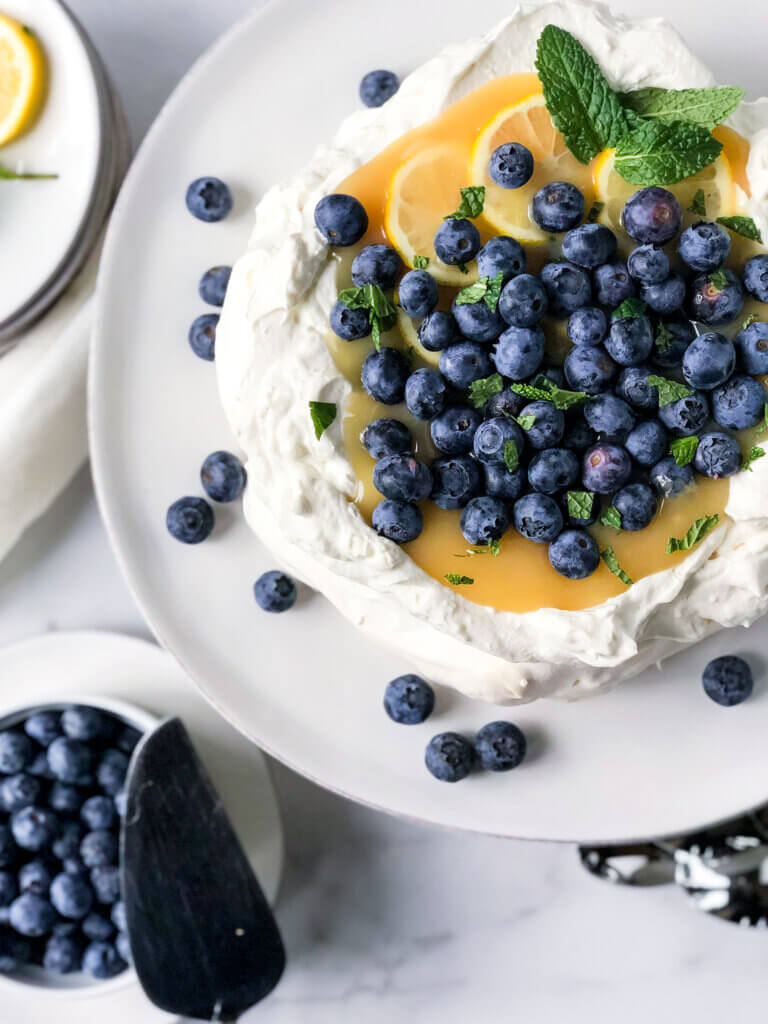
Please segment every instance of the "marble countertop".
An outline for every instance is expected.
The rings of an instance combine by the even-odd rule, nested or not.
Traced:
[[[676,889],[630,890],[606,886],[582,872],[574,847],[505,841],[428,829],[383,816],[330,795],[278,765],[275,774],[286,825],[287,869],[278,915],[289,953],[289,969],[275,994],[243,1020],[273,1024],[385,1024],[407,1017],[422,1024],[496,1020],[603,1022],[745,1019],[763,1005],[763,976],[768,940],[763,932],[733,927],[689,909]],[[88,473],[84,468],[46,516],[30,530],[0,568],[0,643],[52,629],[106,628],[143,636],[150,634],[121,579],[99,518]],[[223,29],[252,6],[249,0],[191,3],[187,0],[140,0],[117,4],[96,0],[68,0],[101,51],[123,97],[134,138],[140,140],[163,101],[189,65]],[[757,0],[741,1],[708,14],[691,0],[645,3],[634,0],[617,5],[630,12],[666,13],[725,81],[734,67],[755,97],[765,71],[758,48],[746,53],[742,41],[768,18]],[[722,18],[730,43],[724,52],[711,18]]]

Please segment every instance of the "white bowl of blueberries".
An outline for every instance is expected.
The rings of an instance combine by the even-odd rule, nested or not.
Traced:
[[[89,699],[57,702],[5,711],[0,719],[0,985],[29,985],[45,990],[86,994],[133,982],[124,908],[120,898],[119,840],[125,778],[132,753],[143,733],[157,725],[156,717],[121,701]]]

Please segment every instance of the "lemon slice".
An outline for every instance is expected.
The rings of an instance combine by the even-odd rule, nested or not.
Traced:
[[[0,14],[0,146],[19,136],[32,122],[40,109],[45,90],[45,60],[43,52],[34,34],[15,20]]]
[[[468,264],[466,274],[457,267],[449,266],[439,261],[434,250],[433,239],[445,216],[457,209],[461,198],[460,188],[468,186],[465,157],[458,147],[446,144],[433,146],[420,151],[400,166],[390,182],[385,213],[385,228],[390,240],[406,264],[413,268],[415,255],[429,258],[428,272],[441,284],[462,287],[477,280],[477,269],[474,263]]]
[[[696,175],[668,187],[669,191],[675,194],[681,205],[686,225],[701,219],[701,215],[689,209],[697,192],[701,189],[705,196],[706,220],[714,220],[717,216],[727,215],[734,209],[735,191],[731,165],[723,152],[714,163],[705,168]],[[621,216],[626,201],[642,187],[628,182],[614,170],[614,150],[606,150],[595,159],[594,166],[595,199],[605,204],[598,219],[615,231],[621,231]]]
[[[562,136],[556,129],[546,108],[543,94],[535,93],[496,114],[480,132],[470,156],[470,176],[472,184],[486,186],[484,217],[496,230],[527,242],[544,242],[548,237],[531,219],[529,210],[534,194],[547,183],[554,181],[569,181],[584,193],[588,210],[591,204],[593,191],[591,168],[578,162],[568,149]],[[491,156],[495,149],[506,142],[520,142],[530,150],[534,158],[534,173],[527,184],[517,189],[503,189],[491,180],[488,171]]]
[[[406,343],[422,361],[435,368],[439,367],[439,358],[441,353],[438,351],[434,352],[424,348],[419,339],[418,326],[421,321],[415,321],[402,310],[399,306],[397,312],[397,325],[403,339]]]

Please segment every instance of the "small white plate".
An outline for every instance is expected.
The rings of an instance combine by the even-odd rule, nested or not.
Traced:
[[[0,708],[0,718],[18,707],[64,700],[83,701],[90,699],[130,718],[137,714],[140,725],[148,728],[155,721],[172,715],[182,718],[222,798],[243,846],[270,903],[275,903],[282,873],[283,841],[279,813],[266,762],[261,752],[211,710],[170,655],[153,644],[125,636],[98,632],[48,633],[0,650],[0,675],[4,696]],[[86,1004],[91,1008],[88,1019],[123,1024],[178,1020],[150,1006],[132,969],[109,982],[72,985],[71,979],[53,979],[49,985],[37,985],[0,975],[3,1024],[48,1024],[53,1014],[58,1024],[83,1024]]]
[[[217,401],[214,367],[193,357],[185,341],[188,323],[203,310],[195,295],[199,275],[208,266],[232,261],[244,248],[253,221],[250,208],[268,186],[289,176],[357,105],[357,84],[365,70],[384,66],[403,72],[467,33],[478,34],[509,12],[507,0],[489,0],[468,25],[464,0],[422,3],[350,4],[344,0],[291,0],[267,4],[216,45],[190,73],[165,108],[135,160],[115,211],[103,259],[90,379],[90,426],[93,465],[102,511],[122,568],[148,620],[222,714],[274,755],[325,786],[362,802],[426,822],[513,837],[602,841],[652,836],[693,829],[756,805],[768,797],[768,696],[760,679],[754,699],[730,710],[715,706],[701,691],[700,670],[717,651],[757,652],[768,647],[768,624],[716,637],[598,700],[499,709],[443,691],[434,717],[421,727],[396,727],[380,706],[385,683],[411,666],[370,644],[319,595],[303,594],[295,610],[281,616],[262,614],[252,600],[251,583],[274,562],[244,524],[239,507],[216,506],[217,528],[209,541],[193,549],[169,539],[164,526],[166,507],[180,495],[200,493],[199,466],[209,451],[234,444]],[[520,723],[532,739],[529,761],[511,775],[476,775],[454,787],[436,782],[423,767],[423,749],[432,734],[449,728],[468,732],[500,716]],[[184,192],[190,179],[212,172],[235,187],[235,212],[220,225],[200,224],[185,211]],[[763,660],[756,654],[752,662],[762,676]]]

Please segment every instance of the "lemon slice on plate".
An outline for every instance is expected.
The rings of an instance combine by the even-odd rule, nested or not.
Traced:
[[[390,182],[385,213],[385,228],[390,240],[408,267],[414,267],[414,259],[417,255],[429,258],[428,272],[441,284],[462,287],[477,280],[477,269],[474,263],[468,264],[466,274],[459,267],[449,266],[438,260],[433,245],[434,236],[445,216],[456,210],[461,199],[460,190],[468,185],[465,155],[458,147],[447,144],[439,144],[420,151],[400,166]]]
[[[10,17],[0,14],[0,145],[8,143],[29,127],[40,109],[45,91],[45,58],[41,47],[32,31]]]
[[[434,352],[424,348],[420,341],[418,331],[418,325],[421,321],[415,321],[398,306],[397,313],[397,325],[403,339],[419,358],[430,366],[437,368],[439,365],[440,351]]]
[[[497,114],[482,128],[473,148],[470,159],[470,176],[472,184],[486,186],[484,217],[496,230],[525,242],[544,242],[548,237],[531,219],[529,211],[534,194],[547,183],[554,181],[569,181],[584,193],[588,210],[591,204],[593,191],[591,168],[577,161],[567,148],[564,138],[556,129],[546,108],[543,93],[534,93]],[[507,142],[520,142],[530,150],[534,158],[534,173],[527,184],[517,189],[503,189],[491,180],[488,171],[491,156],[495,149]]]

